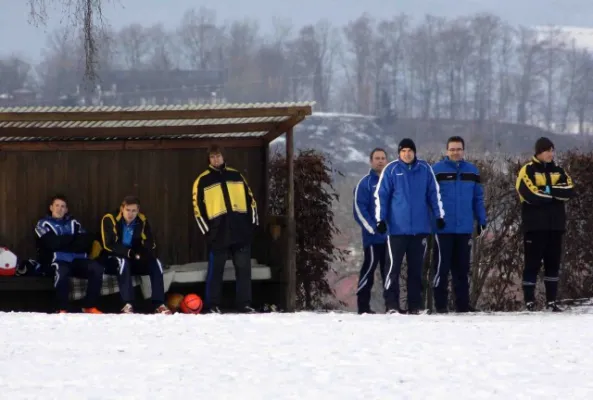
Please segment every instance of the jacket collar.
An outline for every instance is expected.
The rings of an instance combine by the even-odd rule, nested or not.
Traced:
[[[444,162],[457,166],[458,165],[462,165],[464,162],[465,164],[465,159],[462,158],[461,160],[457,161],[451,160],[449,156],[445,156],[443,159]]]
[[[532,162],[538,165],[544,166],[549,165],[553,165],[555,164],[554,160],[548,163],[540,161],[536,156],[533,156],[532,158]]]
[[[212,171],[216,172],[220,172],[226,169],[226,163],[224,163],[219,167],[217,168],[209,164],[208,168]]]
[[[373,169],[372,168],[370,169],[368,174],[371,176],[377,176],[377,177],[381,174],[379,173],[378,173]]]

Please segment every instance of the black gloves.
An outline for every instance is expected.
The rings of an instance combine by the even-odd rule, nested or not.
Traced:
[[[444,229],[446,225],[445,222],[446,221],[442,218],[439,218],[436,220],[437,228],[440,230]]]
[[[377,225],[376,229],[378,233],[383,234],[387,232],[387,227],[385,222],[383,221],[379,221],[377,224]]]

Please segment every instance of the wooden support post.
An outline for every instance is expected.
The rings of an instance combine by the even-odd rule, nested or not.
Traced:
[[[285,265],[286,283],[286,291],[285,295],[286,303],[286,311],[295,311],[296,307],[296,234],[294,194],[295,189],[294,184],[294,151],[293,128],[290,128],[286,133],[286,151],[287,173],[287,190],[286,205],[287,211],[286,215],[287,221],[287,232],[286,261]]]

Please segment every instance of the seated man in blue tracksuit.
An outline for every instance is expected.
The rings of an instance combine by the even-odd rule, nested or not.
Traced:
[[[154,314],[172,314],[165,304],[163,267],[160,261],[156,256],[156,244],[151,227],[146,216],[140,212],[140,200],[134,196],[126,196],[123,200],[119,210],[104,215],[101,221],[101,249],[100,256],[105,266],[105,273],[117,276],[121,297],[124,305],[120,312],[124,314],[134,314],[133,304],[134,299],[133,276],[149,276],[151,285],[151,298],[154,308]]]
[[[437,312],[442,313],[448,312],[448,277],[451,270],[453,287],[455,292],[456,312],[463,312],[474,311],[469,302],[469,284],[468,279],[470,264],[470,258],[474,221],[478,222],[477,230],[479,236],[483,233],[487,223],[483,192],[479,171],[475,165],[463,159],[465,144],[463,138],[455,136],[448,139],[447,144],[447,157],[434,165],[433,169],[440,187],[444,207],[447,217],[447,226],[436,231],[435,238],[435,250],[433,254],[433,266],[435,273],[433,282],[435,306]]]
[[[380,148],[375,148],[370,155],[370,160],[371,168],[368,174],[363,177],[356,186],[354,190],[353,212],[356,222],[361,226],[364,256],[363,262],[360,273],[357,290],[357,299],[358,313],[361,314],[367,313],[374,314],[370,307],[370,303],[371,291],[373,286],[375,271],[378,264],[380,265],[380,272],[384,283],[386,244],[386,234],[381,234],[376,231],[375,208],[374,193],[379,180],[379,176],[385,166],[387,160],[386,151]]]
[[[432,220],[436,217],[439,228],[445,228],[444,212],[439,191],[439,187],[432,169],[427,162],[416,158],[416,146],[411,139],[406,138],[401,141],[398,147],[399,158],[386,166],[381,174],[375,195],[376,207],[377,231],[381,233],[388,232],[389,236],[387,244],[389,258],[387,267],[388,271],[385,278],[384,295],[387,313],[401,312],[399,305],[399,276],[404,255],[406,255],[408,267],[407,289],[408,299],[408,314],[418,314],[422,307],[422,269],[427,243],[427,237],[431,232]]]
[[[37,253],[40,266],[40,272],[44,275],[53,275],[57,298],[59,312],[64,313],[68,311],[69,288],[69,277],[76,277],[88,280],[84,309],[81,310],[86,313],[97,314],[102,314],[96,307],[100,294],[104,269],[102,265],[95,261],[88,258],[88,254],[91,249],[93,237],[84,230],[79,222],[68,214],[68,208],[65,196],[57,195],[50,200],[49,215],[39,220],[35,228]]]

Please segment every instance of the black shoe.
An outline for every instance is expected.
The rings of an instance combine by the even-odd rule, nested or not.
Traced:
[[[447,308],[436,308],[436,313],[439,314],[447,314],[449,312]]]
[[[387,309],[386,312],[386,314],[398,314],[401,312],[397,309]]]
[[[547,303],[546,308],[547,309],[553,312],[562,312],[565,310],[560,309],[555,301],[552,301]]]
[[[532,312],[535,311],[535,303],[532,301],[528,302],[526,302],[525,306],[527,310],[528,311]]]

